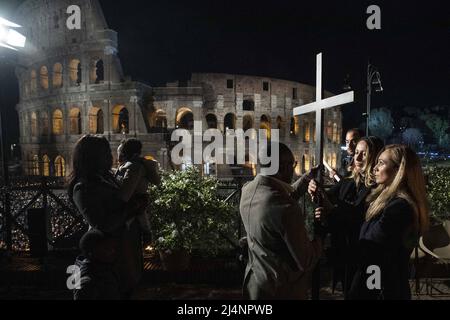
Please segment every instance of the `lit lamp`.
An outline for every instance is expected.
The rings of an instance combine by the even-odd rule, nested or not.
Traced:
[[[20,48],[24,48],[26,41],[26,37],[12,28],[21,28],[21,26],[0,17],[0,46],[17,51],[19,47]]]
[[[381,78],[380,74],[376,68],[377,67],[375,67],[369,63],[367,69],[367,97],[366,112],[365,114],[367,118],[366,127],[366,135],[369,136],[370,113],[371,111],[371,102],[372,86],[375,90],[375,92],[382,92],[383,88],[381,84]]]
[[[20,48],[25,47],[26,37],[12,28],[21,28],[21,26],[0,17],[0,47],[4,47],[16,51]],[[12,251],[12,217],[10,205],[9,192],[7,191],[4,198],[4,210],[6,219],[6,240],[7,250]],[[7,187],[9,186],[9,176],[7,158],[4,142],[4,138],[2,124],[2,116],[1,112],[2,108],[0,108],[0,144],[2,156],[4,185]],[[2,93],[1,87],[2,85],[2,79],[0,79],[0,96]],[[5,73],[0,70],[0,77]]]

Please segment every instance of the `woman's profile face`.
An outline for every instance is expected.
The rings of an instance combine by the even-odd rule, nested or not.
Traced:
[[[374,173],[377,184],[381,184],[387,186],[391,184],[394,179],[397,172],[395,164],[392,160],[390,152],[386,149],[378,158],[377,164],[374,169]]]
[[[355,150],[354,161],[355,166],[358,171],[361,172],[365,169],[367,161],[368,146],[366,142],[364,141],[360,141],[357,145]]]

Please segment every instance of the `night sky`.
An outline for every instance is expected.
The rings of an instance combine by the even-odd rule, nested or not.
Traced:
[[[391,1],[387,2],[373,1],[221,1],[217,0],[201,1],[186,1],[132,0],[122,1],[100,0],[109,27],[119,33],[119,54],[126,75],[155,86],[164,84],[169,81],[187,80],[191,72],[221,72],[265,76],[315,84],[315,54],[323,51],[324,88],[335,93],[341,93],[345,76],[349,74],[352,87],[356,94],[356,103],[344,107],[344,128],[358,126],[363,120],[361,115],[365,108],[365,87],[367,63],[369,59],[378,68],[385,92],[373,96],[372,107],[389,107],[394,113],[404,106],[427,107],[450,104],[450,10],[444,1]],[[2,80],[2,87],[6,93],[1,105],[8,118],[8,137],[14,141],[18,134],[16,117],[13,110],[17,99],[15,80],[12,72],[6,72],[6,80]],[[381,30],[370,31],[366,27],[366,9],[372,3],[381,7]],[[0,0],[0,14],[8,18],[20,0]]]

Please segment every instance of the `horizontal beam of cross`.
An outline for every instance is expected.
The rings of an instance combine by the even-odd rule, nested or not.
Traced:
[[[294,108],[293,112],[294,116],[296,116],[320,110],[326,109],[345,104],[350,103],[354,101],[354,91],[350,91],[342,94],[325,99],[317,101],[304,105]]]

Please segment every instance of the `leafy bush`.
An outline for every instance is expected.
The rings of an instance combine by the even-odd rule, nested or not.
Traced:
[[[450,219],[450,177],[449,168],[441,167],[429,167],[426,171],[428,178],[428,196],[430,201],[431,211],[431,216],[441,221]]]
[[[193,250],[212,255],[231,248],[224,235],[231,239],[237,239],[237,221],[235,209],[229,204],[218,197],[218,180],[210,177],[202,177],[199,171],[193,167],[185,171],[162,172],[162,183],[158,186],[151,186],[149,191],[151,199],[149,213],[152,229],[152,235],[155,247],[160,250],[175,250],[184,249],[189,251]]]

